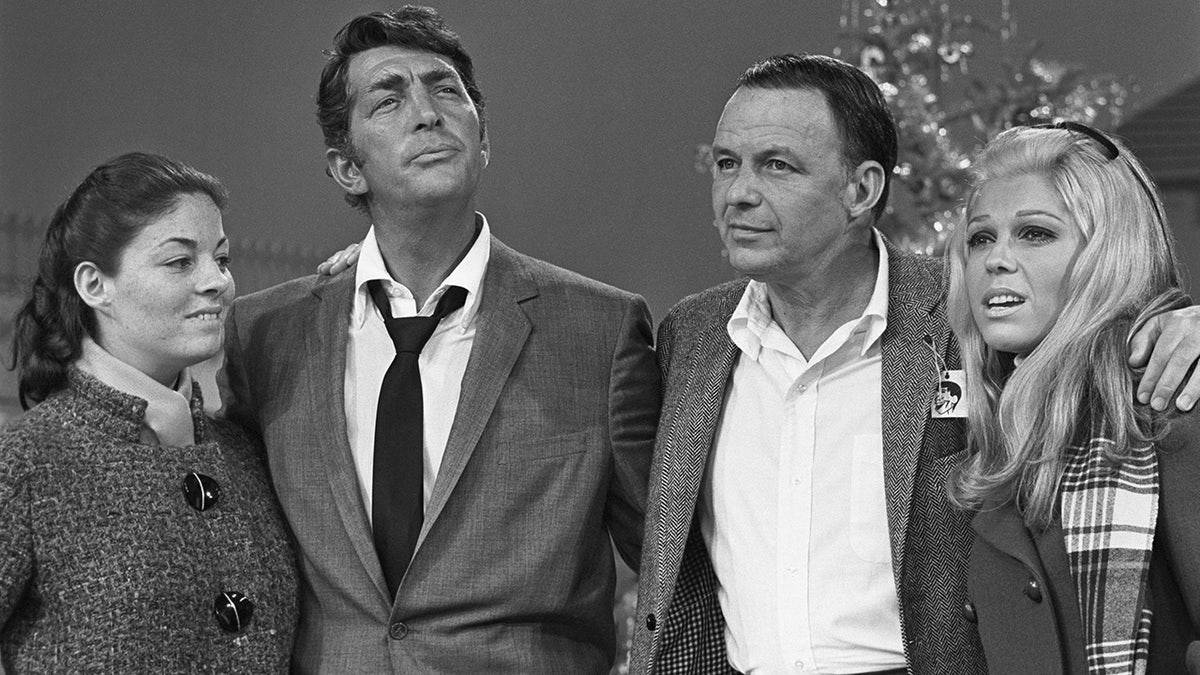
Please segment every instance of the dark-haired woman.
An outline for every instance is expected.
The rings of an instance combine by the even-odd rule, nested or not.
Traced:
[[[976,183],[948,253],[951,268],[950,319],[960,340],[966,376],[971,455],[950,487],[953,500],[980,511],[972,522],[977,535],[970,559],[967,618],[977,622],[991,673],[1184,673],[1189,645],[1200,633],[1200,414],[1169,418],[1134,404],[1134,383],[1125,363],[1129,336],[1152,317],[1185,302],[1160,199],[1144,167],[1122,143],[1092,128],[1068,122],[1052,128],[1018,128],[1005,132],[988,144],[976,165]]]
[[[224,310],[232,300],[233,286],[221,216],[227,193],[214,178],[161,156],[131,152],[96,168],[56,211],[45,237],[31,296],[17,314],[13,351],[22,405],[34,407],[0,432],[0,660],[9,675],[37,672],[284,672],[287,668],[297,614],[295,561],[259,447],[239,430],[204,416],[200,389],[190,378],[188,368],[216,354],[222,347]]]

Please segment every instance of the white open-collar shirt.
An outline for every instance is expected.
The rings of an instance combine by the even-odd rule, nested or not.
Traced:
[[[888,257],[880,236],[875,233],[879,262],[875,286],[863,314],[837,328],[807,360],[772,317],[765,285],[751,280],[726,329],[739,352],[705,477],[700,507],[701,527],[719,583],[718,597],[727,625],[725,636],[730,664],[744,673],[859,673],[905,666],[897,596],[891,561],[883,472],[880,339],[887,325]]]
[[[372,226],[363,240],[355,278],[355,292],[351,310],[345,376],[345,413],[349,440],[363,501],[369,518],[372,511],[374,432],[379,393],[383,378],[395,355],[395,349],[379,311],[371,299],[367,285],[370,280],[380,279],[389,298],[393,317],[431,316],[448,286],[460,286],[468,291],[464,306],[443,319],[422,350],[418,361],[421,374],[424,424],[423,503],[427,505],[438,473],[458,404],[462,381],[476,334],[476,321],[483,279],[490,256],[490,228],[482,214],[475,214],[481,223],[480,231],[464,257],[419,309],[411,290],[390,278]]]

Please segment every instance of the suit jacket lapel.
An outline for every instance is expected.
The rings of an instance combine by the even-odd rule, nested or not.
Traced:
[[[457,411],[426,512],[424,524],[418,540],[417,551],[441,511],[459,479],[490,418],[511,371],[525,344],[531,329],[531,321],[519,304],[536,296],[539,290],[513,250],[493,237],[489,262],[483,281],[474,342],[463,379]]]
[[[374,545],[370,521],[361,497],[361,490],[349,442],[345,414],[345,393],[344,389],[348,332],[348,317],[353,301],[355,272],[353,268],[314,288],[310,319],[304,324],[313,328],[305,332],[305,362],[313,365],[309,382],[309,408],[319,417],[317,425],[319,460],[325,465],[334,503],[359,559],[388,605],[392,604]]]
[[[898,585],[902,574],[903,554],[916,472],[931,402],[940,375],[933,350],[925,341],[928,336],[940,355],[945,352],[948,330],[944,321],[934,322],[931,316],[944,301],[942,281],[889,245],[889,291],[887,327],[882,337],[881,355],[882,367],[882,403],[885,490],[894,570]]]

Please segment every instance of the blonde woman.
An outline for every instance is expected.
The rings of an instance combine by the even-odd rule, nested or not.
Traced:
[[[1144,167],[1121,142],[1084,125],[1067,122],[1040,128],[1017,128],[1001,134],[982,151],[964,219],[950,246],[950,320],[960,340],[966,379],[971,454],[951,481],[951,497],[958,505],[980,511],[972,523],[977,535],[969,563],[967,618],[977,623],[992,673],[1054,673],[1184,672],[1185,653],[1200,626],[1200,418],[1194,415],[1169,419],[1135,403],[1134,380],[1126,365],[1128,336],[1152,316],[1185,303],[1160,199]]]

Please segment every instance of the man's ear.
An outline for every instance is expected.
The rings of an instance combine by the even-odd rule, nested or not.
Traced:
[[[873,160],[866,160],[857,166],[846,189],[847,206],[850,217],[854,219],[872,210],[879,201],[882,196],[885,183],[885,173],[881,164]]]
[[[481,143],[481,150],[484,168],[488,166],[490,159],[490,138],[485,129],[485,131]]]
[[[92,262],[84,261],[76,266],[73,273],[73,282],[76,291],[82,299],[84,303],[98,312],[108,314],[111,301],[111,279],[106,275]]]
[[[366,194],[369,190],[358,163],[338,149],[327,148],[325,155],[329,174],[348,194],[361,195]]]

